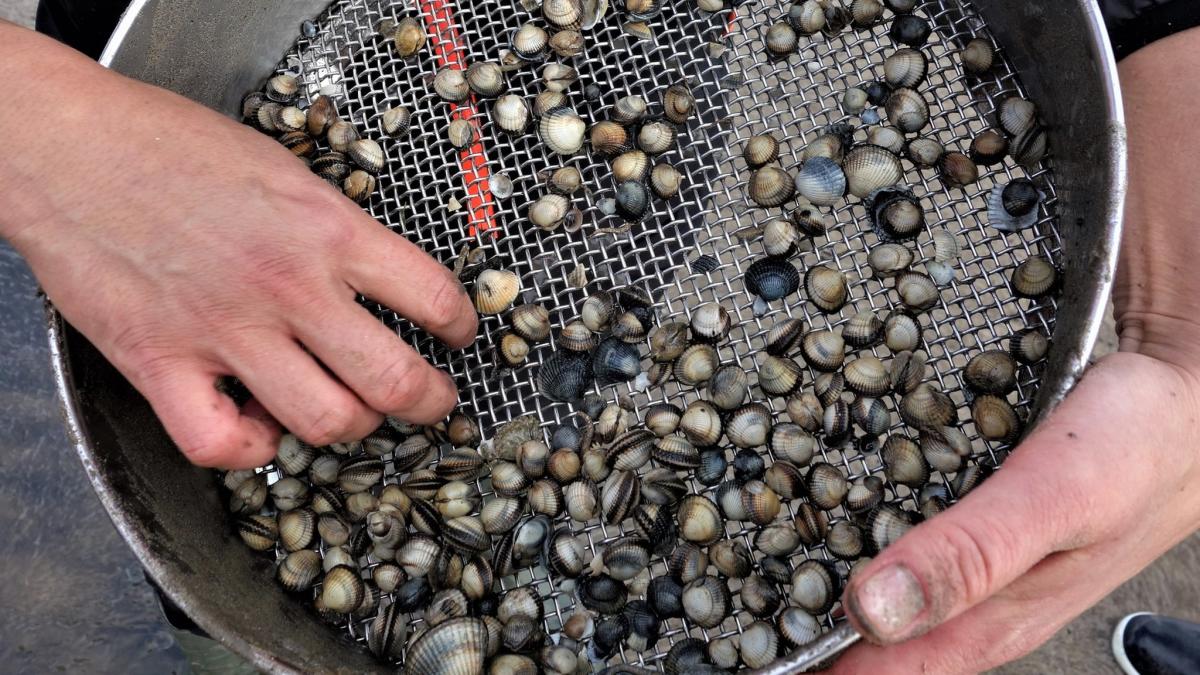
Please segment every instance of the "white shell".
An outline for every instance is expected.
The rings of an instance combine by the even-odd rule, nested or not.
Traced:
[[[930,277],[939,286],[943,287],[947,286],[953,282],[956,276],[955,268],[949,264],[935,260],[926,263],[926,271]]]
[[[506,270],[488,269],[481,272],[475,283],[475,307],[481,313],[487,315],[498,314],[508,309],[516,299],[520,291],[520,279],[516,274]]]
[[[444,100],[455,103],[462,102],[468,97],[470,90],[464,74],[460,69],[447,67],[439,71],[434,79],[433,85],[436,93]]]
[[[903,177],[903,171],[899,158],[884,148],[872,145],[862,145],[850,151],[843,162],[843,169],[846,175],[848,192],[863,200],[876,190],[891,186],[900,182]]]
[[[562,224],[569,208],[569,202],[566,197],[556,194],[547,194],[537,200],[529,208],[529,219],[535,226],[548,231],[556,229]]]
[[[524,131],[529,121],[529,109],[523,98],[514,94],[507,94],[497,99],[492,111],[493,119],[502,130],[509,133],[519,133]]]
[[[775,630],[770,624],[763,621],[755,621],[742,632],[739,645],[742,661],[751,669],[763,668],[772,663],[777,657],[779,637]]]
[[[998,120],[1002,128],[1011,136],[1016,137],[1029,130],[1036,124],[1037,112],[1035,104],[1022,98],[1014,96],[1004,100],[1001,104],[998,113]]]
[[[560,155],[568,156],[579,152],[584,143],[586,124],[583,119],[578,116],[573,109],[564,107],[549,111],[539,122],[539,132],[542,140],[550,150]]]
[[[868,142],[887,149],[895,154],[899,155],[904,148],[905,142],[905,138],[902,132],[894,127],[890,126],[881,126],[879,127],[872,127],[868,132]]]
[[[951,263],[958,260],[960,251],[959,245],[956,237],[946,229],[937,229],[931,233],[930,238],[934,248],[935,254],[934,258],[937,262],[946,263]]]

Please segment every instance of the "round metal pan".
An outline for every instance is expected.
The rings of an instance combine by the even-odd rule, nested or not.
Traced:
[[[146,403],[89,342],[48,306],[47,322],[58,385],[70,433],[98,494],[118,528],[154,579],[203,629],[260,668],[276,672],[389,671],[357,645],[330,629],[270,581],[271,563],[247,550],[230,528],[211,472],[192,467],[177,453]],[[1054,408],[1082,374],[1102,320],[1114,270],[1125,181],[1124,130],[1114,64],[1095,4],[1089,0],[1037,3],[978,0],[972,4],[1020,74],[1022,82],[1052,130],[1062,266],[1069,272],[1057,309],[1052,353],[1032,408],[1035,420]],[[321,14],[326,1],[135,0],[101,60],[107,67],[169,89],[232,116],[245,92],[258,86],[292,44],[301,21]],[[855,636],[841,629],[805,658],[781,659],[771,671],[782,672],[847,645]]]

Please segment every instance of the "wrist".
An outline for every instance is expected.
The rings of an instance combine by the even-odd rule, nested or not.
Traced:
[[[0,107],[0,128],[5,131],[5,160],[0,163],[0,235],[19,249],[27,246],[34,233],[42,231],[52,222],[56,205],[69,203],[75,196],[71,193],[85,186],[93,187],[108,180],[111,172],[98,169],[107,156],[99,129],[104,112],[118,96],[117,87],[122,78],[45,36],[0,21],[0,84],[7,93],[5,105]],[[90,173],[88,180],[80,180],[84,171]]]
[[[1200,199],[1191,165],[1195,153],[1187,141],[1194,136],[1192,112],[1200,105],[1200,94],[1192,84],[1200,68],[1200,29],[1192,29],[1148,45],[1120,63],[1128,132],[1129,166],[1128,197],[1114,300],[1122,351],[1133,351],[1152,356],[1190,372],[1200,373],[1200,323],[1196,298],[1200,296],[1200,273],[1196,272],[1195,255],[1200,249],[1200,232],[1193,225],[1200,221]]]

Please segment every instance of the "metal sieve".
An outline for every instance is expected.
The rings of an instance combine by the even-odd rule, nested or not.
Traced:
[[[514,0],[483,0],[452,7],[430,0],[419,3],[338,0],[317,17],[321,1],[286,9],[257,4],[236,21],[203,3],[135,2],[106,54],[107,64],[232,112],[240,95],[265,78],[303,20],[315,17],[316,31],[300,38],[275,70],[298,73],[310,97],[327,92],[364,134],[380,139],[379,114],[400,103],[413,109],[414,128],[402,139],[382,141],[389,160],[367,209],[375,218],[450,265],[466,245],[480,246],[522,277],[523,301],[543,304],[556,326],[575,317],[583,298],[595,289],[638,284],[653,293],[658,321],[686,320],[688,307],[717,300],[734,316],[735,327],[719,356],[752,374],[769,326],[789,314],[813,328],[838,327],[861,309],[884,313],[900,304],[895,291],[866,270],[866,252],[878,242],[863,204],[851,198],[831,211],[829,235],[806,243],[794,260],[801,270],[820,262],[844,271],[850,281],[850,301],[840,313],[824,315],[797,293],[758,312],[742,281],[746,266],[763,255],[756,228],[784,212],[749,207],[741,147],[751,135],[769,131],[782,141],[781,165],[793,168],[805,146],[833,122],[861,123],[838,108],[843,89],[881,78],[882,60],[893,47],[884,26],[801,40],[800,53],[783,62],[766,58],[761,34],[787,11],[787,3],[753,0],[719,15],[697,12],[690,0],[671,0],[650,24],[651,41],[623,35],[618,8],[585,34],[588,46],[572,63],[581,76],[570,97],[583,119],[597,122],[620,96],[640,93],[655,109],[666,86],[685,78],[690,84],[700,113],[679,131],[676,147],[658,159],[674,164],[685,177],[680,193],[625,231],[597,205],[614,190],[608,163],[585,154],[565,160],[548,153],[535,134],[509,136],[492,127],[486,101],[455,108],[437,98],[427,80],[441,67],[496,59],[514,29],[532,16]],[[971,354],[997,347],[1024,327],[1039,327],[1055,337],[1050,361],[1021,369],[1013,404],[1034,422],[1065,395],[1081,372],[1095,336],[1111,277],[1123,185],[1122,129],[1109,57],[1091,4],[1015,8],[1004,3],[944,1],[919,5],[936,30],[926,48],[931,74],[924,85],[933,119],[923,134],[963,152],[975,134],[992,126],[998,101],[1017,93],[1037,101],[1050,128],[1051,158],[1031,172],[1006,164],[981,171],[980,182],[963,190],[944,186],[936,171],[906,165],[905,181],[922,201],[929,227],[953,232],[963,252],[955,278],[921,322],[932,379],[953,398],[975,447],[971,464],[999,465],[1009,449],[976,436],[958,374]],[[331,667],[379,668],[357,650],[337,645],[330,631],[272,585],[269,565],[245,552],[230,531],[211,480],[163,450],[167,443],[141,402],[99,356],[52,313],[51,330],[62,391],[84,460],[113,518],[161,585],[203,626],[263,667],[284,671]],[[522,414],[537,414],[547,425],[567,420],[573,409],[538,396],[533,381],[554,343],[537,345],[525,367],[502,374],[490,368],[503,318],[484,318],[477,343],[463,352],[449,352],[383,307],[369,308],[457,380],[464,408],[478,416],[484,431]],[[581,169],[589,195],[574,200],[586,213],[581,231],[541,232],[525,219],[525,207],[544,192],[544,171],[568,164]],[[1035,227],[1006,236],[987,225],[985,197],[993,186],[1028,175],[1045,195]],[[660,641],[644,652],[620,651],[609,662],[656,667],[673,643],[687,636],[709,639],[736,634],[753,618],[737,609],[719,627],[705,630],[677,619],[665,622]],[[1064,292],[1054,300],[1030,301],[1013,297],[1007,275],[1029,255],[1047,255],[1065,272]],[[374,28],[383,19],[421,15],[432,46],[417,60],[401,61]],[[540,567],[500,580],[503,588],[534,583],[546,601],[547,630],[553,634],[574,608],[574,596]],[[823,642],[774,666],[777,673],[824,659],[857,639],[851,629],[828,614]],[[984,78],[964,74],[954,54],[972,37],[986,37],[1001,47],[997,66]],[[640,409],[657,400],[686,405],[701,393],[672,383],[642,391],[627,385],[602,391],[610,400],[622,395]],[[852,479],[883,470],[878,456],[849,445],[819,450]],[[593,552],[634,528],[594,522],[573,528]],[[454,116],[478,123],[479,141],[462,152],[451,147],[444,128]],[[537,67],[508,73],[509,90],[531,99],[541,88]],[[490,175],[506,173],[516,189],[502,199],[487,190]],[[915,495],[902,486],[888,488],[888,500],[915,505]],[[369,621],[345,624],[345,636],[362,642]],[[917,260],[932,258],[932,244],[925,236],[916,241]],[[750,551],[752,530],[731,522],[726,535],[745,538]],[[703,254],[720,263],[711,273],[692,265]],[[182,480],[199,486],[197,494],[168,491]],[[831,558],[820,545],[792,557]],[[589,281],[581,290],[568,281],[581,267]],[[200,54],[170,42],[186,33]],[[580,90],[598,84],[599,96],[587,100]],[[1063,67],[1038,67],[1049,58],[1061,58]],[[201,540],[225,552],[199,551]],[[763,401],[782,414],[783,401]],[[661,559],[650,572],[666,573]]]

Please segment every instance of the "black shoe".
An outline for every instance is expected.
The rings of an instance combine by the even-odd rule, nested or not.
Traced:
[[[1200,672],[1200,624],[1143,612],[1128,615],[1119,622],[1113,634],[1112,643],[1113,655],[1126,675],[1194,675]]]

